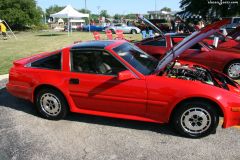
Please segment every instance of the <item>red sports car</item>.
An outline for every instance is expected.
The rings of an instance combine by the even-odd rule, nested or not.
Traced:
[[[211,46],[214,46],[214,41],[216,37],[218,37],[217,46],[217,48],[228,49],[228,48],[232,48],[239,49],[240,51],[240,42],[236,40],[239,36],[236,36],[236,35],[240,34],[240,33],[239,29],[236,29],[234,33],[237,32],[235,36],[230,34],[227,36],[225,36],[219,32],[217,32],[214,34],[210,36],[203,40],[203,42],[204,42]],[[177,43],[181,41],[188,36],[189,36],[189,34],[185,34],[181,33],[182,34],[167,34],[164,36],[169,36],[175,38],[174,43]]]
[[[228,36],[224,36],[222,33],[218,32],[204,40],[203,41],[207,43],[209,44],[207,45],[213,45],[214,43],[214,38],[217,37],[219,38],[218,44],[217,48],[232,48],[239,49],[240,51],[240,43],[237,39],[239,38],[240,34],[240,26],[238,27],[227,35]]]
[[[41,54],[28,58],[21,59],[14,62],[9,74],[9,82],[6,87],[10,93],[18,97],[26,99],[34,103],[41,116],[48,119],[56,120],[64,118],[69,111],[73,112],[103,116],[136,120],[159,123],[172,123],[178,132],[185,136],[196,138],[203,137],[215,132],[218,125],[220,116],[224,117],[223,127],[226,128],[231,126],[240,124],[240,86],[235,82],[223,74],[200,65],[181,61],[174,61],[176,55],[178,56],[190,47],[215,31],[225,23],[219,22],[208,27],[201,31],[197,31],[166,53],[164,57],[160,61],[147,54],[137,47],[125,41],[98,41],[82,42],[55,52]]]
[[[204,39],[204,41],[198,43],[193,46],[189,49],[184,52],[179,58],[180,60],[184,60],[198,63],[215,69],[226,74],[230,77],[234,79],[240,79],[240,43],[232,39],[225,41],[222,39],[225,37],[220,37],[220,47],[216,48],[209,44],[204,42],[205,41],[212,43],[211,36],[210,39]],[[137,42],[134,44],[144,51],[151,55],[152,55],[158,59],[161,59],[163,54],[170,49],[175,45],[183,40],[187,35],[181,34],[170,34],[166,35],[163,35],[151,38],[145,39],[139,42]],[[155,27],[151,23],[145,20],[150,26]],[[161,31],[158,32],[162,35]],[[239,28],[236,30],[239,31]],[[235,36],[236,38],[236,33]]]

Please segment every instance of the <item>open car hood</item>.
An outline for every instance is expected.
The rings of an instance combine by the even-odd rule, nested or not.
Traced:
[[[229,36],[233,38],[234,39],[235,39],[240,36],[240,24],[237,28],[230,32],[229,32],[227,36]]]
[[[204,28],[200,30],[196,31],[189,36],[172,48],[167,52],[165,54],[161,60],[160,60],[157,69],[156,67],[156,72],[160,72],[162,70],[171,62],[177,57],[179,56],[188,49],[197,43],[201,41],[219,30],[220,27],[230,22],[228,21],[230,20],[221,20],[223,21],[219,21],[207,26]]]
[[[164,33],[157,27],[151,22],[147,19],[142,16],[143,15],[138,15],[138,18],[144,22],[144,23],[148,25],[157,33],[164,37]]]

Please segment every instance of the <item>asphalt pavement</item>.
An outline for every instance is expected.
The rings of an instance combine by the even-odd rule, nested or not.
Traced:
[[[65,120],[55,121],[51,121],[43,119],[38,116],[34,107],[31,103],[12,96],[6,91],[5,86],[7,78],[0,80],[0,160],[65,160],[143,160],[164,160],[168,159],[185,160],[201,160],[205,159],[218,160],[240,160],[240,128],[221,129],[219,125],[217,133],[201,139],[190,139],[182,137],[176,134],[169,126],[150,123],[116,119],[78,114],[70,114]]]

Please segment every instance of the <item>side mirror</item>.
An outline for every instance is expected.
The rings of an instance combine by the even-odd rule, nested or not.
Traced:
[[[118,73],[118,80],[123,81],[124,80],[135,79],[136,77],[128,70],[124,70],[126,71],[122,71]]]
[[[210,51],[206,48],[205,47],[201,47],[201,52],[207,52]]]

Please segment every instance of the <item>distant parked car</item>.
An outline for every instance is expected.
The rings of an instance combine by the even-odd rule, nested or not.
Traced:
[[[90,31],[98,31],[99,32],[104,31],[105,27],[102,26],[90,25],[90,28],[89,25],[85,25],[84,27],[83,25],[83,30],[85,31],[89,31],[89,27],[90,29]]]
[[[226,74],[230,77],[234,79],[240,79],[240,43],[229,37],[226,41],[224,36],[217,32],[213,37],[206,38],[201,42],[197,43],[188,49],[178,58],[181,60],[189,61],[201,64],[217,70]],[[160,36],[145,39],[139,42],[135,42],[135,45],[142,49],[144,51],[158,59],[162,59],[162,56],[175,45],[182,41],[189,34],[168,34],[162,35],[162,32],[153,24],[147,20],[143,19],[144,22],[153,28],[155,28],[156,32],[160,34]],[[218,46],[216,49],[213,45],[214,38],[216,35],[219,37]],[[234,38],[239,35],[239,30],[240,28],[236,28],[236,31],[229,35]]]
[[[139,34],[141,31],[138,27],[132,26],[128,26],[125,24],[117,24],[113,25],[107,28],[106,30],[110,30],[113,32],[111,33],[116,33],[116,30],[121,30],[125,33],[135,34]]]
[[[221,28],[222,30],[225,29],[226,29],[227,33],[231,32],[232,31],[238,27],[239,25],[240,27],[240,17],[233,17],[229,18],[224,18],[222,19],[226,19],[230,20],[230,23],[226,25]]]

